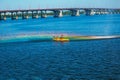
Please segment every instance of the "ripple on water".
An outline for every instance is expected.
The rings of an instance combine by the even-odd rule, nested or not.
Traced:
[[[120,47],[120,39],[108,39],[106,40],[101,40],[81,41],[75,41],[66,43],[48,42],[36,42],[20,43],[22,42],[16,43],[8,43],[0,44],[0,80],[52,80],[120,80]],[[101,18],[99,16],[87,19],[87,15],[83,20],[83,18],[79,19],[80,17],[78,19],[74,18],[73,25],[71,22],[68,27],[67,24],[70,22],[65,22],[65,26],[63,21],[67,21],[66,18],[54,19],[54,22],[50,19],[50,22],[45,22],[46,19],[41,20],[42,24],[46,23],[46,27],[45,25],[41,25],[40,21],[38,20],[35,22],[31,23],[31,19],[28,23],[30,25],[30,24],[35,25],[36,23],[41,26],[46,32],[50,30],[50,31],[54,31],[54,29],[56,26],[56,32],[58,33],[67,31],[68,32],[74,32],[72,33],[83,35],[88,34],[93,35],[91,34],[100,35],[115,35],[115,34],[119,35],[120,33],[120,26],[119,28],[120,23],[115,22],[116,24],[111,23],[111,19],[109,23],[108,19],[110,16],[104,21],[107,21],[107,23],[105,22],[100,24],[100,23],[96,21],[95,24],[93,20],[103,20],[105,16]],[[31,26],[26,26],[27,22],[27,20],[26,22],[22,24],[18,24],[17,28],[14,24],[13,27],[6,28],[2,29],[6,25],[2,25],[0,28],[2,35],[4,35],[12,32],[12,34],[16,34],[25,33],[21,31],[24,29],[22,28],[26,27],[28,27],[24,30],[26,34],[27,29],[29,32],[29,28],[33,28]],[[55,22],[55,26],[49,26],[48,28],[47,24],[53,24]],[[36,28],[39,33],[43,32],[38,28]],[[85,24],[83,24],[78,22],[83,22],[81,21],[86,22]],[[69,21],[73,20],[70,17],[68,21]],[[88,22],[89,24],[86,24],[88,19],[89,20]],[[93,22],[90,24],[90,20]],[[64,31],[61,30],[64,28]],[[75,28],[77,25],[77,29]],[[35,26],[33,26],[34,28],[35,29]],[[105,31],[108,30],[109,28],[109,31]],[[22,27],[20,26],[23,25]],[[118,21],[119,22],[119,18]]]

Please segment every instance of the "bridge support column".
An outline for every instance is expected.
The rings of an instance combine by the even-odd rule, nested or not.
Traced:
[[[120,14],[120,10],[118,10],[118,14]]]
[[[105,11],[105,14],[109,14],[109,10],[107,8]]]
[[[112,11],[111,14],[114,14],[114,11]]]
[[[120,11],[116,10],[116,14],[119,14],[119,12]]]
[[[46,18],[47,16],[46,11],[41,11],[41,18]]]
[[[101,13],[100,9],[96,9],[96,10],[95,14],[98,15],[102,14]]]
[[[86,16],[91,16],[91,9],[87,9],[85,10]]]
[[[109,10],[109,13],[112,14],[113,14],[113,10]]]
[[[105,13],[101,10],[100,13],[102,15]]]
[[[62,13],[64,12],[61,10],[57,10],[55,11],[54,12],[54,17],[62,17],[64,15]]]
[[[120,14],[120,11],[118,11],[118,14]]]
[[[97,11],[94,13],[97,15],[99,15],[99,12]]]
[[[106,13],[105,9],[101,9],[100,12],[101,15],[107,14]]]
[[[2,13],[1,11],[0,16],[0,20],[6,20],[6,16],[4,15],[7,13]]]
[[[118,14],[117,10],[115,13]]]
[[[18,18],[17,12],[12,12],[11,15],[11,19],[13,20],[17,20]]]
[[[0,20],[2,20],[2,16],[0,12]]]
[[[116,14],[116,12],[114,11],[111,13]]]
[[[35,19],[39,18],[38,13],[38,11],[35,11],[37,12],[32,11],[32,18]]]
[[[102,11],[100,11],[99,14],[102,15]]]
[[[22,19],[28,19],[29,18],[28,13],[29,12],[22,12]]]
[[[80,11],[78,10],[71,10],[72,12],[71,16],[80,16]]]
[[[8,19],[6,17],[6,12],[4,12],[4,15],[3,20],[4,20]]]

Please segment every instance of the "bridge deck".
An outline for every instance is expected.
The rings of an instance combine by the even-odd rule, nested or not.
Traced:
[[[28,9],[14,10],[0,10],[1,14],[3,12],[18,12],[31,11],[49,11],[62,10],[86,10],[87,9],[92,10],[96,10],[94,9],[99,10],[120,10],[120,8],[53,8],[49,9]]]

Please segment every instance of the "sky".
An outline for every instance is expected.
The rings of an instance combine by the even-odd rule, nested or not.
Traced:
[[[22,9],[30,9],[43,8],[41,9],[46,8],[120,8],[120,0],[0,0],[0,10],[7,10]]]

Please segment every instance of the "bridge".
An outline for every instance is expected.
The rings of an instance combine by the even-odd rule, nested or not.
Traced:
[[[16,10],[0,10],[0,20],[6,20],[8,18],[12,18],[10,19],[15,20],[19,18],[26,19],[28,19],[30,17],[34,19],[41,17],[41,18],[45,18],[49,15],[51,15],[55,17],[62,17],[66,11],[70,14],[68,15],[75,16],[80,16],[80,14],[85,14],[87,16],[95,15],[108,14],[120,14],[120,9],[118,8],[54,8],[52,9],[30,9]],[[53,13],[50,13],[51,12]]]

